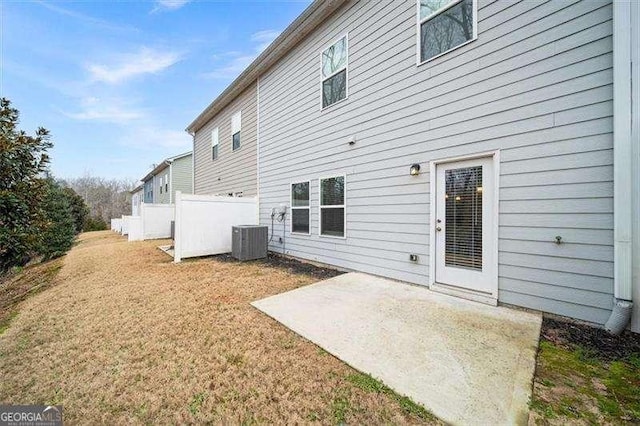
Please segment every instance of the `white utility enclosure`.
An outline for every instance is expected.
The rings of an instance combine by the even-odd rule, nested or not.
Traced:
[[[179,190],[176,194],[176,209],[174,246],[175,250],[174,261],[179,262],[184,258],[227,253],[232,251],[232,227],[239,225],[258,225],[258,203],[256,198],[248,197],[244,198],[182,194]]]
[[[175,204],[154,204],[142,203],[139,208],[140,216],[133,217],[129,222],[129,241],[135,241],[156,239],[171,238],[171,223],[174,219],[175,215]]]

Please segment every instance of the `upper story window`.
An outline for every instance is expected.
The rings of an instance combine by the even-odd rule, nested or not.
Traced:
[[[241,111],[237,111],[232,117],[232,121],[231,125],[232,129],[232,148],[234,151],[240,148],[241,144],[240,136],[241,132]]]
[[[310,181],[305,182],[295,183],[291,184],[291,232],[293,233],[310,234]]]
[[[161,177],[160,180],[159,187],[159,191],[161,195],[163,192],[163,177]]]
[[[321,68],[322,76],[322,104],[323,108],[331,105],[347,97],[348,49],[348,37],[346,35],[322,52],[322,58]]]
[[[219,128],[217,127],[212,131],[211,136],[212,161],[218,158],[219,154]]]
[[[165,176],[164,182],[165,180],[165,192],[168,192],[168,186],[169,176],[167,173]]]
[[[434,58],[474,40],[477,36],[477,31],[475,7],[475,0],[418,0],[419,6],[420,62],[424,62]]]

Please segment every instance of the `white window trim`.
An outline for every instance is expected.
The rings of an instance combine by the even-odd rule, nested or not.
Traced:
[[[219,131],[219,127],[216,127],[212,130],[211,135],[211,160],[213,161],[217,160],[220,156]],[[217,146],[218,148],[218,152],[216,158],[213,158],[213,148]],[[215,142],[214,144],[214,139],[213,135],[216,135]]]
[[[473,0],[473,37],[469,40],[437,55],[423,61],[421,59],[421,24],[430,19],[456,5],[464,0],[455,0],[422,19],[420,19],[420,0],[416,0],[416,65],[419,66],[435,60],[455,50],[463,47],[478,39],[478,0]]]
[[[290,196],[290,210],[300,210],[304,209],[308,210],[309,216],[309,229],[307,233],[301,232],[293,232],[293,213],[291,213],[289,220],[290,229],[290,233],[294,235],[304,235],[308,236],[311,235],[311,180],[291,182],[289,186]],[[302,184],[307,182],[309,189],[309,206],[293,206],[293,192],[292,187],[296,184]]]
[[[336,105],[346,101],[349,97],[349,46],[350,48],[349,39],[349,32],[346,32],[329,44],[322,48],[320,55],[320,102],[321,112]],[[326,77],[323,76],[323,55],[325,51],[342,39],[342,38],[346,38],[346,62],[345,67]],[[341,72],[344,68],[345,72],[346,92],[344,98],[329,105],[323,107],[323,85],[324,81]]]
[[[240,150],[242,147],[242,140],[241,136],[242,128],[242,111],[240,110],[236,112],[231,116],[231,144],[232,152],[236,152]],[[236,133],[240,133],[240,145],[238,148],[234,148],[233,143],[233,138]],[[238,117],[238,127],[236,130],[234,127],[234,121],[235,117]]]
[[[318,231],[319,237],[323,238],[342,239],[346,239],[347,231],[347,187],[347,183],[346,174],[336,174],[338,175],[323,176],[318,179]],[[340,236],[324,235],[322,233],[322,208],[344,208],[344,223],[343,227],[344,231],[344,234],[341,238]],[[344,186],[343,203],[344,204],[340,205],[322,206],[322,195],[321,184],[322,180],[325,180],[338,177],[343,177]]]

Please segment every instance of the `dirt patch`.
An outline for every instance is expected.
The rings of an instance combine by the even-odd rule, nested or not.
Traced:
[[[543,322],[535,376],[530,423],[537,424],[640,424],[640,340],[637,334],[626,333],[621,336],[610,336],[604,330],[574,321],[545,318]]]
[[[168,242],[158,241],[127,243],[125,239],[107,231],[81,235],[80,242],[67,256],[56,285],[22,303],[20,314],[0,338],[0,401],[13,404],[30,403],[63,404],[68,423],[172,423],[243,423],[402,424],[435,423],[433,419],[407,400],[363,380],[355,380],[356,371],[252,307],[250,302],[312,283],[334,272],[302,269],[309,267],[272,259],[243,263],[221,258],[211,258],[177,264],[155,247]]]
[[[261,265],[265,267],[282,269],[292,274],[307,275],[322,280],[331,278],[343,274],[344,272],[331,268],[317,266],[311,263],[301,261],[270,252],[267,258],[249,262]],[[212,257],[220,262],[231,263],[242,263],[228,254],[224,254]]]
[[[595,327],[582,323],[566,320],[550,318],[544,318],[541,333],[541,338],[554,344],[569,349],[574,349],[578,347],[590,352],[596,357],[605,361],[613,361],[628,358],[635,355],[640,355],[640,334],[630,332],[628,330],[619,336],[612,336],[603,329]]]

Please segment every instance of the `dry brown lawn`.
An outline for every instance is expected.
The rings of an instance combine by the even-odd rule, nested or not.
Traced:
[[[64,404],[66,423],[104,423],[303,423],[396,424],[434,422],[411,403],[374,384],[343,363],[250,306],[249,302],[315,282],[312,276],[293,273],[285,268],[257,263],[225,262],[211,258],[177,264],[155,247],[164,242],[127,243],[124,238],[107,231],[81,235],[79,243],[66,257],[54,285],[21,303],[18,314],[0,337],[0,402]]]

